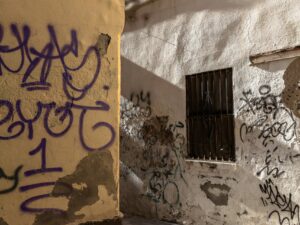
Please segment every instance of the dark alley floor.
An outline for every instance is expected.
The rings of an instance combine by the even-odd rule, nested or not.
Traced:
[[[137,217],[130,217],[128,218],[124,218],[122,224],[123,225],[177,225],[173,223],[161,222],[161,221],[145,219]]]

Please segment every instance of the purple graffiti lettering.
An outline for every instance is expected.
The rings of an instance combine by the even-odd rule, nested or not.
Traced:
[[[13,135],[9,136],[0,136],[0,140],[6,140],[13,139],[17,137],[22,134],[25,128],[24,124],[22,122],[18,121],[13,123],[7,128],[7,133]],[[3,119],[0,120],[0,126],[12,120],[13,114],[14,109],[12,103],[11,103],[7,100],[0,100],[0,108],[4,106],[7,110],[7,114],[5,115]],[[19,127],[19,129],[15,134],[11,134],[14,133],[15,128],[16,128]]]
[[[18,189],[22,192],[25,192],[30,190],[32,189],[41,188],[39,187],[54,186],[55,184],[55,182],[46,182],[42,183],[38,183],[24,186],[22,186]]]
[[[3,74],[2,67],[4,68],[11,73],[19,73],[23,67],[24,65],[25,58],[25,54],[27,49],[22,47],[26,46],[30,35],[30,30],[28,26],[24,26],[23,29],[23,39],[17,27],[17,25],[13,24],[10,27],[12,33],[15,37],[18,43],[18,45],[14,47],[10,47],[6,45],[0,45],[0,76],[4,75]],[[1,53],[4,54],[8,54],[13,53],[16,52],[20,52],[21,59],[20,60],[20,64],[16,67],[18,68],[12,68],[4,62],[3,58],[1,57]],[[0,41],[1,43],[4,35],[4,30],[2,26],[0,26]]]
[[[23,121],[21,122],[27,123],[28,127],[28,138],[31,139],[33,138],[33,123],[38,120],[42,112],[42,105],[38,103],[37,106],[37,111],[35,115],[32,119],[27,119],[25,118],[23,113],[21,109],[21,100],[17,100],[16,103],[16,113],[17,111],[19,118]]]
[[[67,189],[68,193],[57,193],[57,192],[50,194],[45,194],[32,197],[22,202],[20,207],[22,211],[30,213],[38,213],[48,211],[60,213],[66,212],[60,209],[52,208],[32,208],[28,207],[29,204],[36,201],[46,198],[50,198],[53,197],[70,195],[73,191],[73,187],[69,184],[62,182],[44,182],[42,183],[31,184],[29,185],[23,186],[19,188],[20,192],[24,192],[43,187],[51,186],[60,185]]]
[[[25,128],[28,129],[28,138],[29,140],[33,139],[34,135],[34,124],[40,119],[44,120],[43,121],[45,131],[52,137],[61,137],[69,131],[73,124],[74,118],[73,114],[73,110],[80,110],[79,127],[79,138],[83,147],[88,151],[100,150],[104,149],[108,147],[112,144],[115,139],[115,131],[111,124],[104,122],[100,121],[91,128],[94,130],[98,128],[105,128],[109,130],[111,136],[108,142],[102,146],[95,148],[90,147],[86,142],[84,138],[84,132],[83,130],[85,118],[86,113],[90,111],[110,111],[110,106],[106,103],[102,101],[96,101],[94,105],[89,106],[77,104],[73,102],[66,102],[63,106],[59,106],[54,102],[47,103],[37,102],[36,105],[37,110],[32,118],[25,118],[24,114],[22,110],[22,104],[21,100],[16,100],[16,110],[12,103],[7,100],[0,100],[0,108],[3,107],[7,113],[2,119],[0,117],[0,128],[6,124],[9,124],[6,132],[14,135],[0,136],[0,140],[7,140],[16,138],[20,136],[25,130]],[[51,122],[53,122],[53,117],[64,126],[60,126],[60,130],[54,130],[53,126],[51,126]],[[14,119],[13,117],[14,111],[15,109],[20,120],[15,122],[10,122]]]
[[[84,125],[84,118],[87,111],[85,109],[81,112],[79,125],[80,139],[81,143],[84,148],[89,151],[102,150],[106,149],[108,147],[114,142],[116,134],[115,135],[115,131],[111,124],[104,122],[100,122],[96,123],[93,127],[93,131],[94,130],[100,127],[105,127],[109,129],[111,134],[111,137],[109,141],[105,144],[104,145],[97,148],[94,148],[87,145],[85,140],[84,139],[83,129]]]
[[[64,214],[65,212],[65,211],[60,209],[54,208],[32,208],[28,206],[30,203],[35,202],[42,199],[54,197],[50,194],[44,194],[42,195],[38,195],[30,198],[21,203],[20,208],[23,212],[32,213],[40,213],[48,211],[54,212],[60,214]]]
[[[68,192],[60,193],[56,192],[52,194],[57,196],[64,195],[70,195],[73,191],[73,187],[69,184],[62,182],[41,182],[43,183],[38,183],[22,186],[19,188],[20,192],[25,192],[30,190],[39,188],[43,187],[59,185],[62,186],[67,189]]]
[[[0,77],[3,73],[3,69],[4,69],[11,73],[18,74],[24,67],[25,71],[22,80],[21,87],[29,91],[44,90],[48,90],[52,85],[47,81],[49,77],[53,61],[59,61],[63,69],[62,75],[63,89],[66,96],[72,100],[80,100],[85,96],[87,92],[94,84],[99,76],[101,68],[101,58],[99,50],[95,45],[88,47],[78,65],[72,67],[67,65],[65,58],[70,55],[75,56],[77,59],[79,57],[77,31],[73,30],[70,31],[71,41],[70,39],[70,44],[60,45],[57,39],[57,36],[54,28],[52,25],[48,25],[49,41],[41,50],[35,48],[28,45],[31,33],[29,26],[24,25],[22,31],[22,36],[17,25],[12,24],[10,28],[12,33],[18,44],[14,47],[10,47],[7,45],[0,45]],[[74,74],[71,73],[81,70],[87,63],[91,57],[94,57],[96,63],[93,75],[90,81],[89,81],[81,87],[76,86],[73,82]],[[9,54],[13,54],[18,52],[20,55],[20,63],[17,68],[13,68],[5,63],[3,58],[1,55]],[[41,67],[38,81],[29,81],[34,70],[36,71],[40,64]],[[0,26],[0,42],[1,44],[4,34],[4,30],[2,26]],[[25,58],[30,63],[25,69]],[[71,94],[75,92],[78,96],[75,97]]]
[[[4,169],[0,168],[0,181],[2,178],[9,181],[13,181],[13,183],[11,187],[7,189],[1,190],[0,188],[0,195],[2,194],[6,194],[11,192],[15,190],[17,188],[19,181],[19,174],[21,170],[23,167],[23,165],[21,165],[15,169],[14,174],[15,175],[10,176],[6,175],[6,173],[2,170]]]
[[[41,142],[36,148],[29,152],[29,155],[33,156],[39,152],[41,152],[41,167],[40,169],[36,169],[25,171],[24,174],[26,177],[38,174],[41,174],[53,172],[61,172],[64,170],[60,167],[57,167],[47,168],[46,163],[46,140],[44,137]]]
[[[48,134],[54,137],[60,137],[67,133],[70,128],[71,128],[73,121],[73,114],[71,110],[71,106],[72,104],[68,102],[62,107],[54,108],[56,107],[56,103],[53,102],[53,103],[46,105],[43,106],[46,108],[46,112],[44,118],[44,127]],[[49,125],[49,119],[52,109],[55,109],[54,112],[55,116],[62,115],[59,117],[59,121],[63,124],[67,117],[69,118],[67,125],[64,129],[59,132],[57,132],[53,131]]]

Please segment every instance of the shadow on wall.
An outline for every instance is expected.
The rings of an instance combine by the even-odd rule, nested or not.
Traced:
[[[122,123],[121,158],[123,162],[121,166],[121,207],[122,211],[130,214],[169,220],[174,219],[178,221],[184,220],[185,213],[192,210],[196,210],[198,215],[207,215],[206,220],[222,225],[225,220],[234,224],[238,221],[249,222],[254,218],[262,218],[276,220],[278,217],[287,221],[299,222],[297,215],[299,210],[299,205],[294,202],[295,197],[292,190],[283,185],[287,179],[292,179],[294,183],[299,183],[300,180],[293,178],[293,174],[298,172],[292,168],[298,168],[300,154],[284,144],[271,139],[268,134],[266,138],[258,138],[263,132],[256,127],[248,127],[247,132],[242,137],[244,143],[237,169],[223,165],[184,162],[184,156],[180,150],[175,151],[170,148],[162,148],[163,144],[161,140],[150,146],[148,142],[153,139],[147,135],[142,135],[138,137],[143,128],[134,132],[132,121],[143,122],[143,116],[134,118]],[[237,134],[244,130],[243,121],[236,120]],[[179,189],[162,189],[165,183],[178,185]],[[177,152],[180,159],[175,163],[171,163],[175,157],[168,157],[171,152]],[[214,205],[214,211],[212,215],[206,211],[205,207]],[[197,207],[193,206],[195,196],[188,196],[193,192],[197,197]],[[167,171],[166,179],[159,181],[162,176]],[[172,197],[163,197],[166,193],[175,195]],[[176,175],[176,166],[181,172]],[[137,109],[132,108],[134,115]],[[174,164],[174,168],[166,169]],[[124,132],[127,128],[130,132]],[[233,211],[228,209],[233,207]]]
[[[231,224],[253,224],[254,218],[258,224],[263,224],[270,219],[278,224],[283,221],[299,225],[299,206],[297,200],[296,190],[300,180],[292,176],[299,173],[300,154],[290,144],[295,136],[297,124],[289,109],[281,105],[280,96],[272,95],[271,88],[267,85],[261,85],[260,90],[261,97],[249,95],[249,102],[239,110],[239,117],[236,121],[236,142],[240,149],[237,168],[220,165],[209,166],[205,163],[191,163],[185,162],[185,137],[180,135],[177,143],[175,137],[184,131],[170,133],[173,129],[169,129],[167,116],[173,117],[174,114],[184,119],[184,91],[123,57],[122,62],[122,68],[126,68],[122,77],[122,94],[127,100],[123,107],[121,123],[121,209],[126,213],[169,220],[183,221],[191,215],[202,215],[211,224],[217,225],[222,224],[225,220]],[[159,115],[152,107],[161,110]],[[213,211],[207,211],[207,207],[213,207]],[[256,116],[250,116],[253,112]]]
[[[124,57],[122,56],[121,60],[122,66],[121,94],[127,99],[131,98],[132,93],[138,93],[142,90],[149,93],[151,96],[151,108],[156,111],[155,114],[171,115],[173,119],[182,121],[183,123],[185,120],[185,90],[184,90],[161,78],[149,71],[148,71]]]
[[[183,180],[181,163],[179,157],[183,158],[182,156],[185,149],[184,125],[185,115],[185,92],[176,86],[148,71],[127,59],[122,56],[122,68],[125,69],[122,73],[122,85],[121,90],[122,94],[121,115],[121,181],[121,210],[126,213],[150,217],[160,218],[165,217],[164,214],[171,214],[169,218],[175,215],[180,204],[179,191],[177,181]]]
[[[126,23],[125,27],[124,32],[128,32],[139,29],[144,27],[146,22],[149,25],[158,23],[174,17],[180,14],[188,12],[194,12],[206,10],[213,10],[217,11],[222,10],[231,10],[237,8],[239,9],[248,7],[261,2],[257,0],[242,0],[244,1],[236,0],[200,0],[202,1],[196,0],[192,1],[182,0],[174,1],[176,0],[127,0],[126,19]],[[163,10],[166,12],[161,16],[156,16],[153,12],[161,11]],[[138,21],[144,21],[142,22],[136,22]]]

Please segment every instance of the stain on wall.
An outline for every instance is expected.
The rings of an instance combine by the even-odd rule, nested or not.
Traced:
[[[204,191],[208,199],[209,199],[217,206],[228,205],[228,195],[231,188],[225,184],[213,184],[209,181],[200,186],[201,190]]]

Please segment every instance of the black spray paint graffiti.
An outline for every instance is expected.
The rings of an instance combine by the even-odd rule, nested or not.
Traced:
[[[270,179],[266,179],[264,183],[260,185],[260,189],[262,193],[266,195],[266,197],[261,199],[265,207],[269,204],[275,206],[279,209],[276,209],[270,212],[268,216],[269,219],[274,217],[279,220],[278,221],[280,225],[299,225],[300,223],[299,210],[299,205],[292,202],[292,195],[290,192],[288,196],[280,193],[278,186],[274,184],[274,182],[271,177]]]
[[[271,161],[274,165],[276,161],[282,164],[286,162],[278,158],[274,158],[273,155],[278,149],[277,145],[273,150],[268,150],[266,155],[265,162],[265,166],[257,172],[257,176],[260,176],[263,171],[267,172],[266,173],[266,178],[263,183],[259,185],[260,191],[264,195],[260,198],[265,208],[269,205],[278,207],[271,211],[268,216],[268,219],[274,218],[277,219],[280,225],[300,225],[299,208],[298,204],[293,203],[292,199],[292,195],[293,194],[289,193],[288,197],[284,194],[280,193],[279,188],[274,182],[274,180],[279,178],[286,172],[277,166],[271,165]]]
[[[30,92],[37,91],[41,91],[45,92],[53,88],[49,80],[53,63],[60,63],[62,71],[61,73],[62,89],[67,99],[64,104],[60,105],[53,101],[44,102],[38,101],[31,106],[35,108],[35,114],[30,118],[26,118],[21,100],[12,101],[4,99],[0,99],[0,107],[1,111],[5,112],[0,119],[0,140],[11,140],[19,138],[22,135],[27,135],[27,140],[32,140],[35,136],[35,125],[40,119],[43,123],[44,129],[48,135],[54,138],[58,138],[64,136],[73,127],[75,109],[80,112],[79,119],[78,134],[81,145],[87,151],[97,151],[107,149],[115,140],[115,131],[111,124],[104,121],[96,122],[92,127],[93,131],[100,128],[109,130],[110,137],[103,145],[96,147],[90,146],[85,139],[86,135],[84,131],[86,117],[89,112],[105,111],[109,111],[110,106],[103,101],[96,101],[94,105],[84,105],[76,102],[82,100],[93,86],[100,76],[101,64],[101,52],[96,43],[90,46],[82,53],[79,52],[79,45],[76,31],[71,29],[70,36],[70,43],[62,45],[58,42],[57,36],[53,25],[48,25],[49,41],[40,50],[30,45],[31,31],[29,26],[25,25],[21,29],[13,23],[10,27],[10,31],[17,44],[13,47],[3,43],[5,33],[2,25],[0,23],[0,77],[6,74],[14,74],[21,77],[21,82],[20,87]],[[41,167],[24,171],[25,178],[40,174],[55,173],[59,173],[63,172],[63,167],[49,167],[47,164],[47,142],[46,138],[42,138],[39,145],[34,149],[29,152],[29,156],[41,155]],[[20,208],[22,211],[30,213],[38,213],[50,211],[63,213],[62,209],[30,207],[31,203],[47,198],[54,197],[50,194],[42,194],[44,195],[33,196],[21,203]],[[71,192],[73,189],[70,185],[53,181],[47,181],[19,187],[19,192],[26,192],[38,188],[57,185],[61,185]],[[0,171],[0,179],[4,179],[13,181],[13,185],[8,189],[0,190],[0,194],[6,194],[16,189],[19,184],[19,173],[22,167],[20,165],[16,170],[14,176],[7,176],[1,168]],[[67,64],[67,57],[71,57],[79,62],[77,66]],[[78,76],[78,72],[82,72],[85,78],[80,84],[74,81]],[[11,65],[6,56],[14,56],[19,65]],[[56,121],[60,130],[52,128],[51,122]],[[91,59],[95,63],[94,68],[90,68],[90,63]],[[89,72],[88,76],[83,70],[87,68]],[[38,79],[33,77],[34,74],[38,74]]]
[[[7,175],[1,167],[0,168],[0,182],[1,180],[2,179],[11,182],[12,182],[11,186],[5,189],[0,189],[0,195],[2,194],[6,194],[11,192],[15,190],[17,187],[19,183],[19,174],[22,168],[23,168],[22,164],[15,169],[15,170],[13,175]]]
[[[266,177],[263,183],[259,185],[260,191],[264,195],[260,198],[265,208],[269,205],[278,207],[269,213],[268,219],[274,218],[277,219],[280,225],[300,225],[299,214],[299,205],[292,202],[292,196],[291,192],[288,196],[280,193],[278,186],[274,183],[274,179],[279,179],[286,172],[277,165],[286,163],[289,159],[290,163],[294,163],[294,159],[300,157],[300,154],[289,153],[283,158],[278,154],[280,146],[276,145],[274,139],[279,138],[287,142],[292,141],[296,134],[296,125],[297,125],[292,112],[283,105],[280,95],[275,95],[271,94],[271,87],[267,85],[262,85],[259,89],[260,97],[253,97],[253,91],[249,90],[243,92],[243,97],[239,99],[245,104],[241,107],[242,111],[254,115],[257,119],[249,124],[243,123],[240,128],[240,137],[242,142],[246,141],[248,135],[258,131],[258,139],[267,150],[263,166],[257,171],[257,176],[261,176],[265,172]]]
[[[243,123],[240,128],[240,138],[243,143],[248,134],[253,133],[255,129],[260,130],[258,137],[262,142],[265,147],[270,143],[274,143],[273,138],[282,137],[286,141],[291,141],[295,137],[296,131],[296,125],[297,125],[292,112],[288,109],[284,107],[279,96],[271,94],[271,88],[267,85],[262,85],[259,89],[260,97],[253,97],[253,91],[249,90],[243,92],[243,97],[239,99],[244,102],[244,105],[239,109],[248,112],[258,117],[255,121],[250,124]],[[281,118],[285,118],[283,122]]]
[[[257,172],[257,176],[260,176],[263,171],[266,171],[267,176],[268,176],[272,175],[274,178],[278,178],[279,177],[285,173],[285,171],[280,171],[280,169],[278,167],[274,166],[271,165],[272,160],[277,161],[273,159],[272,158],[273,154],[278,150],[278,147],[275,147],[272,151],[268,150],[267,151],[267,152],[265,160],[265,166]],[[283,163],[283,162],[279,160],[279,162]]]
[[[149,92],[142,91],[138,93],[133,92],[130,96],[130,101],[125,100],[125,101],[121,106],[121,128],[122,133],[121,137],[122,153],[120,154],[133,154],[132,151],[125,153],[125,149],[131,147],[125,145],[131,145],[126,142],[127,138],[134,139],[142,144],[141,151],[134,152],[140,160],[138,164],[130,166],[130,162],[123,162],[131,167],[132,170],[139,171],[142,177],[145,177],[148,187],[144,196],[157,204],[163,204],[173,208],[180,205],[180,193],[178,185],[178,178],[184,180],[180,157],[185,144],[185,138],[182,133],[182,129],[184,128],[184,124],[179,121],[173,123],[169,123],[169,116],[158,116],[152,115],[153,111],[151,104],[151,96]]]

